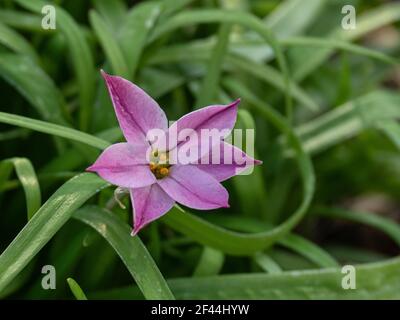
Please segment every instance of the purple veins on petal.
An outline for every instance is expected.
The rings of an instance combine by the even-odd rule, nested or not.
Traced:
[[[155,182],[156,179],[149,169],[149,165],[146,161],[146,153],[149,147],[145,145],[138,145],[134,146],[127,143],[117,143],[105,149],[93,165],[86,169],[88,171],[95,172],[105,180],[111,183],[122,187],[129,188],[141,187],[149,185]]]
[[[175,134],[179,135],[184,130],[188,131],[192,130],[193,134],[196,134],[199,141],[201,138],[201,130],[217,130],[226,133],[220,138],[222,139],[229,135],[235,124],[237,116],[238,104],[240,103],[240,99],[238,99],[229,105],[214,105],[202,108],[198,110],[188,113],[173,123],[169,129],[169,136],[174,136]],[[177,141],[178,146],[186,143],[185,141]]]
[[[251,157],[240,149],[222,140],[219,145],[213,146],[208,153],[204,155],[201,159],[196,160],[196,166],[203,171],[209,174],[219,181],[224,181],[244,171],[249,167],[261,164],[262,162]]]
[[[192,165],[176,165],[171,168],[169,176],[157,182],[166,193],[176,201],[188,207],[196,209],[213,209],[223,207],[229,207],[228,201],[229,195],[227,191],[215,178]]]
[[[102,71],[102,74],[107,86],[115,111],[120,126],[127,141],[134,144],[145,142],[147,133],[153,129],[158,129],[167,130],[168,126],[168,122],[164,112],[157,103],[143,90],[129,81],[118,76],[112,76]]]
[[[134,227],[131,235],[136,235],[141,229],[149,223],[157,219],[169,211],[174,205],[174,201],[158,184],[154,184],[149,186],[138,188],[131,189],[131,196],[132,204],[134,212]]]

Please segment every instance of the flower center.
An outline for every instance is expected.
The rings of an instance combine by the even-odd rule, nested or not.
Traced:
[[[161,179],[169,175],[170,168],[171,166],[168,161],[168,154],[166,153],[160,152],[156,150],[152,152],[151,156],[151,160],[149,166],[151,171],[157,179]]]

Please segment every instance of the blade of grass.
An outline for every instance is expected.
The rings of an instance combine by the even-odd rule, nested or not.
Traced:
[[[219,274],[223,266],[225,256],[222,252],[206,246],[204,248],[199,261],[193,274],[194,277],[199,277],[215,275]]]
[[[4,24],[0,22],[0,43],[17,53],[22,54],[29,56],[32,60],[36,62],[38,61],[38,57],[35,51],[32,47],[29,42],[25,40],[25,38],[15,31]]]
[[[175,299],[152,258],[138,236],[133,237],[130,235],[131,229],[128,225],[123,222],[110,212],[98,207],[88,206],[77,211],[74,215],[75,218],[87,224],[96,230],[100,235],[104,237],[118,254],[136,281],[146,299]]]
[[[2,9],[4,10],[0,10],[0,21],[9,26],[14,28],[28,31],[41,32],[48,32],[48,30],[44,30],[41,25],[42,17],[38,15],[31,14],[23,12],[12,10]]]
[[[89,17],[91,25],[96,35],[99,40],[103,50],[111,66],[114,73],[125,78],[129,78],[130,73],[129,72],[127,63],[119,46],[112,32],[108,26],[97,12],[92,9],[89,13]]]
[[[29,129],[44,133],[54,135],[75,141],[81,142],[99,149],[104,149],[111,144],[106,141],[89,134],[70,128],[58,125],[48,122],[37,120],[25,117],[7,113],[0,112],[0,123],[4,123]]]
[[[76,209],[77,209],[88,199],[103,188],[110,186],[105,181],[93,174],[86,173],[74,177],[67,182],[56,191],[36,213],[29,221],[0,256],[0,292],[6,288],[9,283],[13,280],[53,236],[68,220]]]
[[[232,25],[228,23],[229,24],[222,24],[219,29],[218,36],[218,40],[214,48],[208,63],[207,67],[207,71],[197,96],[195,106],[200,107],[212,104],[215,100],[217,95],[220,76],[221,76],[224,57],[228,48],[230,33],[231,35]]]
[[[210,59],[211,49],[195,42],[194,42],[183,45],[175,45],[163,48],[148,57],[145,63],[150,65],[154,65],[170,63],[176,63],[187,60],[190,61],[197,60],[206,61]],[[235,54],[228,54],[225,56],[226,68],[228,70],[239,70],[247,73],[252,76],[257,78],[274,87],[284,93],[286,88],[284,78],[281,73],[270,66],[254,62],[251,60]],[[290,81],[291,90],[290,93],[293,98],[312,111],[316,111],[320,108],[307,93],[293,81]]]
[[[400,257],[376,263],[370,263],[356,266],[357,290],[344,290],[341,283],[344,275],[339,267],[320,270],[288,271],[277,274],[268,274],[260,273],[225,275],[197,278],[184,278],[172,279],[168,282],[177,299],[275,299],[284,300],[293,299],[320,300],[365,299],[369,300],[384,299],[400,299],[400,275],[398,271],[400,266]],[[141,298],[136,287],[124,287],[119,289],[110,290],[93,294],[92,299],[124,299]]]
[[[312,242],[298,235],[291,233],[289,233],[275,243],[288,249],[289,249],[312,262],[314,266],[323,267],[334,267],[339,265],[332,256],[326,251]],[[251,233],[256,233],[261,232],[267,229],[272,229],[274,225],[252,218],[246,218],[243,216],[231,216],[233,215],[225,216],[220,214],[217,216],[213,216],[207,217],[207,221],[211,222],[228,229],[236,231]]]
[[[8,166],[14,167],[18,178],[23,188],[26,197],[27,215],[28,220],[30,220],[36,212],[37,212],[41,205],[41,193],[39,183],[34,169],[31,162],[25,158],[12,158],[1,161],[2,170],[4,170],[5,174],[1,179],[4,184],[4,179],[7,175],[11,173],[10,168],[5,168],[4,166]],[[0,191],[1,189],[2,182],[0,183]]]
[[[377,128],[381,130],[393,143],[399,150],[400,148],[400,127],[397,121],[391,120],[384,120],[386,121],[381,121],[377,123]]]
[[[290,36],[301,33],[309,26],[318,15],[321,9],[327,4],[328,0],[310,0],[306,1],[298,0],[287,0],[281,2],[274,11],[267,16],[264,20],[267,27],[268,27],[279,37],[283,37]]]
[[[161,0],[162,8],[162,18],[165,18],[182,9],[187,6],[191,3],[195,1],[196,0],[163,0],[162,2]]]
[[[88,300],[85,294],[79,285],[74,279],[70,278],[68,278],[67,281],[71,291],[77,300]]]
[[[61,94],[50,77],[35,63],[29,58],[25,56],[13,54],[4,54],[0,54],[0,75],[8,82],[19,91],[22,96],[34,107],[44,120],[55,122],[59,124],[67,124],[63,116],[63,112],[65,105]]]
[[[342,209],[338,208],[333,208],[319,207],[312,211],[319,216],[338,219],[343,219],[367,225],[382,231],[386,234],[391,238],[400,246],[400,226],[394,221],[369,212],[360,212],[349,210]]]
[[[342,40],[334,39],[326,39],[311,37],[292,37],[280,41],[281,45],[290,47],[292,46],[318,47],[323,48],[338,49],[356,54],[380,61],[390,64],[397,65],[400,63],[400,60],[392,57],[379,51],[371,49],[361,46],[350,43]]]
[[[353,41],[376,29],[397,21],[400,19],[400,5],[397,3],[389,3],[373,9],[372,9],[357,17],[357,28],[354,30],[345,30],[340,27],[332,31],[328,37],[335,40],[337,39],[347,41]],[[326,61],[333,52],[332,49],[321,48],[323,49],[313,51],[311,55],[307,51],[307,59],[301,59],[293,69],[293,76],[297,81],[301,81]]]
[[[242,212],[246,215],[250,215],[262,217],[263,219],[268,220],[268,218],[265,214],[267,207],[266,198],[267,200],[267,195],[261,167],[256,165],[250,175],[239,175],[232,178],[232,182],[236,190]],[[235,125],[235,129],[250,130],[255,130],[255,121],[251,114],[247,110],[243,109],[238,111],[237,121]],[[245,149],[247,154],[255,159],[259,159],[258,154],[252,154],[247,149],[245,144],[242,146],[237,146],[244,151]]]
[[[162,3],[152,2],[147,3],[143,3],[133,7],[128,13],[126,17],[125,22],[121,27],[118,34],[118,42],[127,63],[127,67],[129,79],[134,80],[139,61],[147,40],[149,34],[156,22],[161,12]]]
[[[306,257],[311,261],[317,265],[323,268],[335,267],[339,265],[332,256],[325,251],[321,249],[313,243],[304,238],[298,236],[294,234],[288,234],[278,242],[286,247],[291,249],[305,257]]]
[[[238,24],[248,28],[258,33],[273,49],[277,59],[278,64],[283,76],[285,87],[284,95],[285,97],[286,115],[290,124],[292,116],[292,103],[291,96],[290,75],[285,57],[278,42],[273,34],[264,24],[261,20],[254,16],[245,12],[213,9],[198,9],[179,13],[169,19],[161,25],[156,27],[150,38],[150,42],[155,40],[164,34],[184,26],[201,23],[227,23]]]
[[[80,105],[80,129],[87,131],[90,125],[95,88],[95,71],[93,58],[89,46],[79,26],[69,14],[69,13],[59,6],[55,6],[57,14],[57,26],[64,35],[68,44],[72,59],[73,64],[80,90],[79,89]],[[15,0],[18,4],[27,9],[39,13],[41,13],[42,8],[48,3],[40,0]]]
[[[304,148],[310,153],[314,154],[322,151],[332,146],[347,140],[353,137],[362,131],[368,128],[374,128],[384,130],[386,121],[392,121],[400,118],[400,111],[398,107],[400,100],[400,95],[389,91],[377,90],[350,101],[296,128],[295,130],[303,142]]]
[[[254,255],[254,260],[260,268],[261,268],[266,272],[270,274],[278,274],[282,272],[282,270],[278,263],[269,256],[268,255],[261,252],[259,252]]]
[[[104,19],[107,25],[111,26],[114,31],[116,31],[120,28],[121,22],[125,19],[127,10],[126,3],[125,5],[124,1],[118,0],[111,1],[107,0],[91,0],[97,12],[99,12]]]

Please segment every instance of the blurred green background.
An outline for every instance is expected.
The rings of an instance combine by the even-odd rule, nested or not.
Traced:
[[[398,57],[400,50],[400,5],[397,1],[301,0],[164,0],[144,1],[102,0],[82,1],[0,0],[0,253],[0,297],[4,299],[71,299],[75,298],[151,299],[188,298],[213,299],[356,299],[400,298],[399,252],[400,238],[400,178],[400,106]],[[129,236],[132,216],[128,198],[124,200],[129,209],[123,210],[114,201],[113,188],[106,188],[103,181],[91,174],[80,175],[108,144],[122,139],[108,94],[100,74],[99,69],[125,77],[141,87],[157,100],[170,119],[176,119],[193,109],[215,103],[227,103],[241,96],[237,128],[256,129],[256,157],[264,162],[249,176],[238,176],[224,183],[230,193],[231,208],[204,212],[174,209],[163,218],[149,225],[135,239]],[[341,265],[356,264],[357,290],[343,290]],[[343,6],[351,4],[356,9],[356,29],[348,30],[342,28]],[[43,265],[55,266],[57,285],[56,290],[43,290]],[[41,9],[49,4],[55,7],[56,29],[44,30],[41,22],[49,12]]]

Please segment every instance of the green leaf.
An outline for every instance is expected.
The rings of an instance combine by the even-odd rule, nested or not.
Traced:
[[[277,241],[276,244],[291,250],[305,258],[306,258],[315,265],[321,267],[334,267],[339,265],[332,256],[326,251],[312,242],[298,235],[292,233],[288,233],[282,238]],[[228,229],[242,232],[253,233],[261,232],[267,229],[272,229],[273,227],[271,224],[254,218],[250,218],[242,216],[217,214],[219,215],[206,217],[208,221],[212,222],[218,225]],[[255,256],[259,253],[258,251]]]
[[[344,275],[339,268],[334,268],[319,270],[291,271],[274,274],[255,273],[251,274],[222,275],[209,277],[172,279],[168,282],[177,299],[276,299],[283,300],[294,299],[319,300],[366,299],[370,300],[379,299],[400,299],[400,275],[398,271],[400,266],[400,257],[381,262],[365,264],[356,267],[357,290],[344,290],[341,284]],[[93,299],[125,299],[140,298],[137,288],[132,287],[126,287],[93,294]]]
[[[95,86],[94,61],[90,49],[82,31],[78,25],[69,14],[69,13],[59,6],[55,6],[57,14],[57,26],[64,35],[68,44],[74,68],[77,78],[79,86],[80,104],[80,128],[83,130],[88,130],[91,119],[92,107],[93,103]],[[41,13],[42,8],[48,3],[40,0],[14,0],[20,5],[29,10],[39,13]]]
[[[0,23],[0,43],[12,50],[16,53],[23,54],[28,56],[34,61],[38,61],[38,57],[35,51],[32,47],[29,42],[25,40],[25,38],[18,33],[13,30],[2,23]]]
[[[110,143],[102,139],[96,137],[92,135],[70,128],[58,125],[48,122],[37,120],[25,117],[7,113],[0,112],[0,123],[4,123],[29,129],[48,134],[54,135],[75,141],[81,142],[99,149],[104,149],[110,145]]]
[[[266,272],[270,274],[277,274],[282,272],[281,268],[277,262],[267,255],[261,252],[259,252],[255,254],[254,259],[257,264]]]
[[[278,64],[283,76],[285,87],[284,95],[285,97],[286,111],[289,122],[291,122],[292,112],[290,77],[286,60],[281,48],[273,33],[265,26],[261,20],[254,16],[245,12],[213,9],[198,9],[179,13],[169,19],[161,25],[156,27],[151,36],[149,41],[154,41],[166,33],[171,32],[179,28],[189,25],[201,23],[227,23],[238,24],[248,28],[258,33],[273,49],[277,59]]]
[[[73,294],[77,300],[87,300],[87,298],[85,294],[81,288],[75,280],[71,278],[69,278],[68,277],[67,282]]]
[[[398,107],[400,100],[400,95],[388,91],[378,90],[365,95],[350,101],[296,128],[297,133],[303,142],[304,148],[310,153],[315,153],[320,152],[334,145],[352,138],[362,131],[368,128],[376,128],[385,130],[385,122],[400,118],[400,111]]]
[[[42,32],[49,32],[43,29],[41,25],[42,20],[41,16],[13,10],[0,10],[0,21],[9,26],[14,28],[29,31]]]
[[[78,209],[83,203],[97,192],[109,185],[108,183],[93,174],[86,173],[74,177],[67,182],[56,191],[36,213],[29,221],[0,256],[0,293],[15,278],[53,236],[68,220],[76,209]]]
[[[380,129],[393,143],[399,150],[400,148],[400,126],[397,121],[391,120],[383,120],[385,121],[378,122],[377,125],[378,129]]]
[[[207,66],[207,71],[205,76],[202,82],[202,85],[198,93],[196,101],[195,106],[199,107],[203,107],[211,104],[215,101],[218,91],[219,81],[222,71],[223,60],[227,50],[229,42],[229,39],[232,27],[231,24],[224,24],[220,26],[218,36],[218,40],[212,53]]]
[[[389,3],[370,10],[357,17],[357,28],[354,30],[345,30],[340,27],[332,31],[330,35],[328,35],[330,41],[337,39],[347,41],[353,41],[376,29],[397,21],[400,19],[400,5],[397,3]],[[299,82],[311,73],[326,61],[333,52],[332,49],[321,48],[319,51],[314,49],[305,51],[303,55],[298,55],[298,61],[293,70],[293,77]]]
[[[104,237],[118,254],[136,281],[146,299],[174,299],[174,298],[168,286],[150,255],[138,236],[132,237],[130,234],[131,228],[110,212],[100,208],[92,206],[88,206],[77,211],[74,215],[75,218],[87,224],[96,230],[100,235]]]
[[[126,5],[124,1],[118,0],[111,1],[107,0],[91,0],[97,12],[99,12],[104,19],[107,24],[115,31],[119,29],[122,21],[125,19],[127,10]]]
[[[231,56],[226,60],[233,64],[235,68],[238,68],[263,81],[284,92],[285,92],[286,88],[285,81],[281,74],[272,67],[253,62],[253,61],[244,59],[237,56]],[[312,98],[302,89],[294,82],[290,81],[291,90],[290,95],[307,108],[312,111],[316,111],[320,109],[320,108]]]
[[[59,91],[52,80],[42,69],[29,58],[25,56],[12,54],[4,54],[0,54],[0,75],[21,93],[39,113],[43,119],[61,124],[66,124],[62,113],[65,103]]]
[[[287,1],[282,1],[276,9],[264,19],[265,23],[279,38],[302,33],[307,27],[311,25],[313,21],[318,15],[323,7],[327,4],[328,0],[307,0],[306,2],[303,0],[285,0]]]
[[[339,265],[338,264],[333,257],[313,243],[301,237],[294,234],[288,234],[278,242],[286,247],[291,249],[305,257],[306,257],[317,265],[323,268],[335,267]]]
[[[167,72],[159,69],[153,68],[143,68],[140,73],[138,79],[142,85],[141,87],[153,97],[155,98],[163,96],[169,92],[185,83],[186,79],[178,74],[173,72]]]
[[[399,60],[392,57],[379,51],[370,49],[365,47],[353,44],[345,41],[333,39],[326,39],[310,37],[292,37],[280,41],[282,46],[295,46],[316,47],[325,48],[338,49],[356,54],[387,63],[389,64],[398,65],[400,62]]]
[[[160,2],[162,5],[162,14],[163,18],[167,17],[176,12],[182,9],[184,9],[184,7],[189,5],[190,3],[196,1],[194,0],[161,0]]]
[[[199,261],[193,274],[194,277],[201,277],[206,276],[217,275],[221,270],[223,266],[224,260],[225,257],[223,253],[210,247],[204,247]]]
[[[359,223],[370,226],[379,230],[385,233],[391,238],[400,246],[400,227],[394,220],[388,219],[373,213],[367,212],[361,212],[336,208],[317,207],[313,212],[314,213],[319,215],[319,216],[338,219],[343,219]]]
[[[143,3],[133,7],[128,13],[124,23],[121,27],[118,34],[118,40],[123,54],[127,63],[128,73],[129,77],[128,78],[133,80],[141,55],[146,43],[149,33],[152,29],[161,11],[161,5],[156,2],[150,2],[148,3]]]
[[[114,73],[121,76],[125,78],[129,78],[130,73],[129,72],[127,63],[119,46],[112,31],[98,14],[92,9],[89,14],[90,22],[94,31],[96,35],[99,40],[105,54],[111,65],[113,72]]]
[[[10,172],[10,169],[4,167],[8,165],[14,166],[17,176],[24,190],[25,195],[26,199],[27,209],[27,216],[29,221],[41,206],[41,193],[39,183],[34,169],[31,163],[28,159],[24,158],[12,158],[1,161],[1,167],[2,171],[4,170],[5,175],[0,178],[0,188],[3,180],[3,184],[6,177]]]
[[[236,190],[236,193],[239,200],[241,210],[246,215],[256,215],[268,221],[268,218],[265,214],[267,207],[267,197],[266,188],[263,177],[263,171],[261,166],[255,166],[250,175],[239,175],[231,178]],[[248,110],[242,109],[238,111],[238,118],[234,129],[251,130],[256,130],[255,121],[251,114]],[[242,146],[236,145],[247,153],[247,154],[255,159],[259,158],[257,153],[253,152],[253,154],[248,150],[245,144]]]
[[[182,61],[192,61],[197,60],[202,61],[206,61],[210,59],[211,52],[211,48],[203,43],[196,42],[198,41],[181,45],[175,45],[163,48],[150,55],[145,62],[149,65],[154,65],[170,63],[178,63]],[[281,73],[272,67],[264,64],[260,64],[236,54],[227,54],[225,57],[225,61],[226,65],[225,69],[230,70],[240,70],[284,92],[286,88],[284,78]],[[292,81],[290,81],[291,90],[290,93],[293,98],[306,107],[313,111],[318,110],[319,106],[313,100],[302,88]]]

